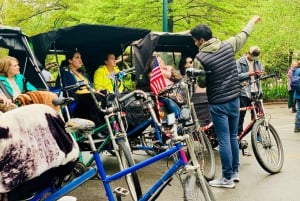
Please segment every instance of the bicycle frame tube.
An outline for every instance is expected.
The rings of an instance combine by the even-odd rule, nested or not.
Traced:
[[[134,134],[139,130],[142,128],[143,128],[152,124],[154,126],[155,130],[156,137],[161,143],[162,141],[161,133],[159,127],[151,117],[150,119],[147,119],[149,120],[143,122],[129,131],[127,133],[127,137],[131,137]]]
[[[75,189],[92,178],[97,174],[97,169],[96,167],[89,170],[80,176],[76,178],[52,194],[43,201],[50,201],[57,200],[68,193]],[[30,201],[37,200],[41,199],[39,198],[35,199],[35,198]],[[99,155],[98,153],[97,155]],[[47,192],[49,192],[48,190]]]
[[[188,164],[184,151],[182,149],[182,144],[178,142],[175,146],[163,152],[145,160],[136,164],[135,165],[122,170],[110,176],[106,176],[103,166],[99,155],[95,156],[95,160],[98,168],[98,172],[101,176],[103,184],[105,187],[107,195],[108,196],[110,201],[114,201],[113,195],[111,190],[110,187],[109,183],[118,179],[119,179],[127,174],[131,173],[158,161],[170,156],[175,153],[179,151],[179,160],[167,171],[161,176],[159,180],[157,180],[147,192],[140,199],[140,201],[145,200],[145,201],[149,199],[154,192],[159,189],[159,188],[163,183],[163,182],[168,180],[171,176],[175,174],[178,169],[183,166]],[[110,195],[113,197],[110,197],[108,195]]]
[[[243,130],[241,134],[239,136],[238,140],[240,141],[242,139],[251,131],[252,127],[257,120],[263,116],[264,116],[263,100],[261,99],[257,99],[259,100],[254,100],[251,102],[251,106],[244,107],[240,108],[240,111],[251,111],[253,114],[253,116],[250,121],[247,125]]]

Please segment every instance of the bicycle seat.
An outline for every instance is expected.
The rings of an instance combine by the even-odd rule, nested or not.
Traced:
[[[95,123],[93,121],[85,119],[79,118],[71,118],[70,120],[66,122],[65,127],[68,132],[88,131],[92,131],[95,127]]]

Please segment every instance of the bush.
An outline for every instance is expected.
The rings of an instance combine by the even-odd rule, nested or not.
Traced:
[[[276,77],[261,81],[264,95],[264,99],[266,100],[283,99],[287,99],[288,95],[287,84],[287,75],[282,75],[281,78]]]

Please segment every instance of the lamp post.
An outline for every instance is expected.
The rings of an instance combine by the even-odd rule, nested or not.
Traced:
[[[163,32],[167,32],[168,30],[168,0],[163,0]]]

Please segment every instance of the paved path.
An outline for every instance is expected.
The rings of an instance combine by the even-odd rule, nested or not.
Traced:
[[[240,175],[241,181],[237,184],[235,189],[228,189],[212,188],[217,201],[300,201],[300,133],[293,133],[295,114],[290,113],[287,108],[286,104],[269,104],[265,106],[265,111],[271,115],[271,122],[278,132],[283,142],[285,157],[285,161],[282,170],[279,174],[271,175],[264,171],[257,162],[254,156],[247,157],[241,155],[240,160]],[[103,189],[100,182],[96,180],[93,180],[88,182],[69,194],[77,197],[79,201],[102,201],[106,200]],[[144,191],[150,186],[151,182],[161,174],[167,167],[167,161],[166,160],[143,169],[139,173]],[[160,201],[182,201],[182,192],[178,180],[175,178],[158,199]],[[115,158],[107,154],[104,158],[105,167],[110,171],[117,171],[118,167]],[[135,152],[135,157],[137,161],[143,160],[147,156],[142,152]],[[217,159],[217,173],[216,177],[220,176],[221,169],[217,151],[214,152]],[[124,181],[118,181],[118,185],[114,183],[114,186],[121,185]],[[123,201],[131,200],[129,197]],[[249,145],[251,145],[247,135]],[[251,151],[251,146],[248,150]]]

